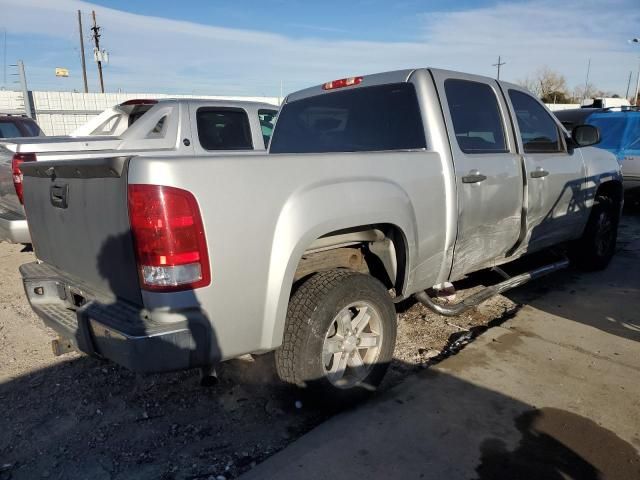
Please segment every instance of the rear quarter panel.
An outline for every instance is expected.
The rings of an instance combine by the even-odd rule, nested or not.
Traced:
[[[442,162],[438,153],[420,151],[355,154],[261,155],[183,158],[178,161],[136,157],[130,162],[129,182],[167,185],[190,190],[198,200],[206,232],[212,272],[212,284],[191,294],[166,294],[145,292],[142,297],[147,308],[186,308],[195,300],[209,317],[225,359],[251,352],[273,349],[280,345],[294,272],[304,251],[318,237],[339,229],[375,223],[386,223],[396,225],[405,235],[409,265],[405,289],[410,290],[416,283],[432,285],[443,268],[444,256],[446,213],[442,206],[445,195]]]

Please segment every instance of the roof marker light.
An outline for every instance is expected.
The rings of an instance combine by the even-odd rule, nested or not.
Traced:
[[[323,90],[330,90],[340,88],[357,85],[361,83],[363,79],[362,75],[357,77],[352,77],[340,79],[332,81],[326,83],[322,85]]]

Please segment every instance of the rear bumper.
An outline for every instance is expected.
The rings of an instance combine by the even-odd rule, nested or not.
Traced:
[[[0,209],[0,239],[14,243],[31,243],[30,233],[28,227],[27,221],[25,217],[19,214],[2,209]]]
[[[220,352],[208,318],[200,309],[172,312],[150,312],[124,301],[99,299],[96,294],[47,264],[40,264],[33,262],[20,267],[26,294],[33,309],[46,325],[54,330],[62,337],[69,339],[80,351],[105,358],[137,372],[159,372],[211,366],[220,361]]]

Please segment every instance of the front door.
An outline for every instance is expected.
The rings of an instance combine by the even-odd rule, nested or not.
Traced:
[[[568,150],[562,129],[559,124],[538,100],[525,91],[510,86],[505,92],[516,115],[517,138],[523,155],[527,179],[526,209],[527,235],[523,244],[527,251],[537,250],[579,236],[585,222],[588,211],[585,204],[586,195],[585,170],[582,154],[578,149]]]
[[[458,227],[451,278],[455,280],[467,273],[491,265],[496,259],[503,258],[516,243],[520,235],[523,198],[523,186],[522,169],[509,119],[507,106],[497,83],[480,77],[436,70],[432,71],[442,104],[454,161],[458,204]]]

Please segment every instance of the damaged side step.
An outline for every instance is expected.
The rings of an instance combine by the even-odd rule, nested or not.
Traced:
[[[501,269],[496,270],[503,276],[507,276],[507,279],[495,285],[487,287],[471,295],[460,302],[450,305],[442,305],[437,303],[424,291],[418,292],[414,294],[415,298],[421,303],[433,311],[444,316],[457,316],[487,300],[494,296],[516,287],[520,286],[530,281],[562,269],[568,267],[569,263],[568,258],[558,261],[512,277],[508,277]]]

